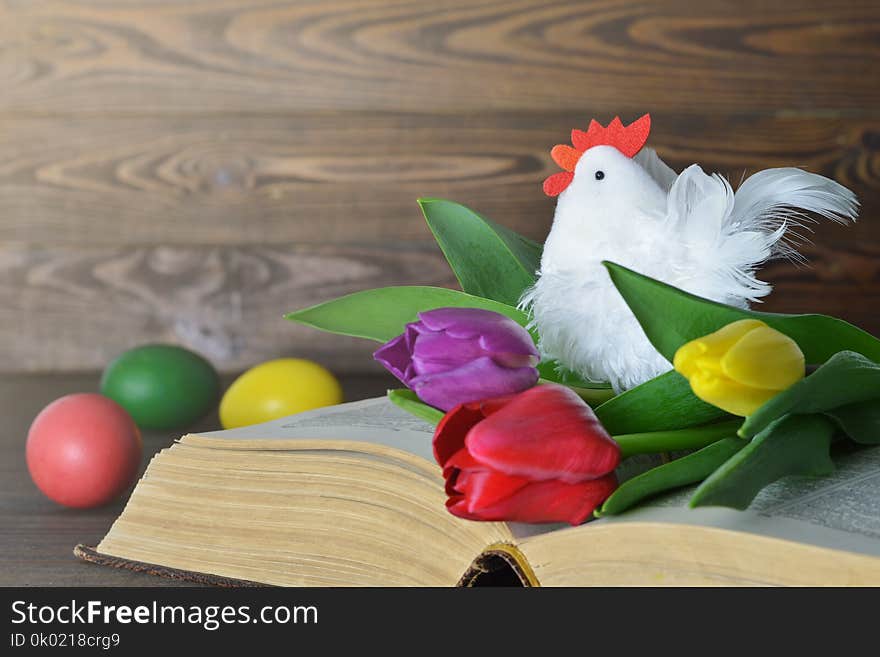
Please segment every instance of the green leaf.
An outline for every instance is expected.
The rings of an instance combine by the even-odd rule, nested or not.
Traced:
[[[878,398],[880,394],[880,365],[857,353],[850,351],[843,351],[836,354],[814,372],[771,399],[745,420],[739,432],[740,436],[746,438],[752,437],[778,418],[786,414],[822,413],[842,406]]]
[[[658,351],[671,362],[677,349],[687,342],[713,332],[734,321],[747,318],[757,319],[787,335],[797,342],[809,363],[823,363],[839,351],[848,350],[858,352],[873,360],[880,361],[880,340],[843,320],[816,314],[790,315],[752,311],[725,305],[698,297],[611,262],[604,262],[613,282],[640,323],[649,339]]]
[[[481,308],[501,313],[523,326],[527,325],[528,319],[525,313],[511,306],[445,288],[418,286],[401,286],[380,288],[358,292],[285,315],[287,319],[333,333],[386,342],[402,333],[406,324],[416,320],[418,312],[445,307],[466,307]]]
[[[741,421],[737,419],[682,429],[616,435],[612,436],[621,448],[621,459],[637,454],[669,452],[687,450],[699,449],[725,438],[736,436]]]
[[[604,403],[615,396],[614,392],[610,387],[606,388],[597,388],[593,387],[587,388],[579,387],[568,384],[562,384],[566,385],[585,401],[592,408],[596,407]],[[538,383],[546,383],[546,380],[541,379]]]
[[[516,306],[523,291],[535,282],[535,274],[539,267],[542,250],[541,245],[487,219],[467,207],[448,200],[425,198],[418,201],[429,227],[463,289],[467,293]]]
[[[389,400],[399,407],[415,416],[420,418],[433,425],[436,426],[445,415],[442,411],[426,404],[420,400],[414,392],[408,389],[392,389],[387,392]]]
[[[847,436],[854,441],[861,444],[880,444],[880,398],[843,406],[824,412],[827,416],[833,419]]]
[[[727,413],[698,399],[693,393],[687,380],[675,371],[670,371],[625,392],[600,405],[594,409],[597,416],[608,431],[613,434],[627,434],[671,430],[703,424],[725,417],[730,417]]]
[[[739,438],[725,438],[709,445],[691,454],[654,468],[623,483],[604,503],[600,511],[594,513],[597,517],[621,513],[643,500],[663,492],[702,481],[749,443]]]
[[[831,421],[820,415],[793,415],[784,417],[772,424],[759,434],[744,448],[722,465],[698,487],[690,501],[690,507],[711,506],[724,506],[742,510],[746,509],[761,489],[780,478],[791,475],[806,475],[811,476],[826,475],[833,471],[834,467],[829,455],[830,442],[835,428]]]

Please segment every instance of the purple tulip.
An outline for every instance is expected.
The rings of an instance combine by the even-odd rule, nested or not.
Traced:
[[[412,390],[427,404],[447,411],[459,404],[520,392],[535,385],[539,376],[536,366],[539,361],[538,352],[528,331],[506,316],[492,311],[473,308],[441,308],[419,313],[419,320],[407,325],[404,333],[389,341],[374,353],[374,358]]]

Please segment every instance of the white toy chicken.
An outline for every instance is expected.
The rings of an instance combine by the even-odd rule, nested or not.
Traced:
[[[643,147],[651,128],[648,114],[625,127],[617,117],[606,127],[593,120],[587,131],[573,130],[572,146],[558,145],[552,149],[553,160],[565,170],[544,180],[544,193],[558,197],[552,228],[546,241],[536,283],[523,296],[521,306],[529,310],[539,334],[542,355],[591,380],[610,382],[618,393],[670,369],[672,365],[655,351],[600,263],[607,259],[702,297],[741,307],[770,293],[771,286],[755,277],[757,267],[772,257],[800,258],[794,246],[795,230],[811,219],[804,212],[814,213],[841,223],[856,217],[858,203],[853,192],[828,178],[793,168],[768,169],[748,177],[734,193],[728,181],[718,174],[708,175],[696,164],[677,175],[649,148]]]

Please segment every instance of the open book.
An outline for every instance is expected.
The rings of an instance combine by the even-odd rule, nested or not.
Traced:
[[[88,561],[219,584],[436,586],[516,583],[526,585],[712,585],[725,584],[880,585],[880,447],[841,455],[837,474],[827,478],[788,478],[765,489],[746,513],[724,509],[686,509],[687,494],[670,495],[621,516],[603,518],[578,527],[475,522],[458,519],[446,511],[442,476],[431,451],[432,428],[380,398],[317,410],[270,423],[232,430],[187,435],[154,457],[119,518],[97,547],[76,546],[76,555]]]

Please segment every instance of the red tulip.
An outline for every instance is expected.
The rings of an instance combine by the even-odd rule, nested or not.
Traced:
[[[573,525],[581,524],[613,491],[617,484],[614,470],[620,461],[620,449],[585,402],[566,386],[545,383],[517,394],[459,405],[448,412],[438,425],[433,440],[435,458],[442,468],[448,497],[447,507],[453,515],[474,520],[500,520],[530,522],[568,522]]]

